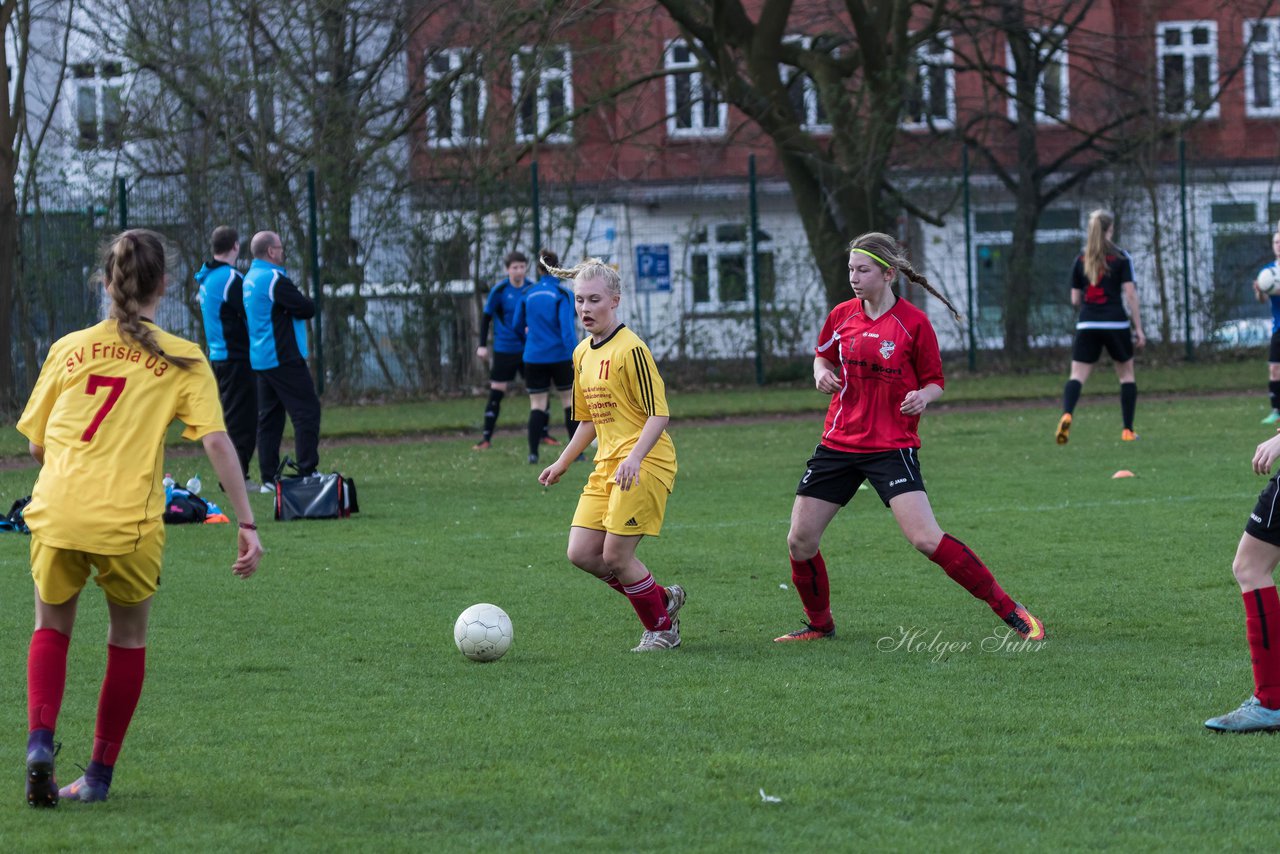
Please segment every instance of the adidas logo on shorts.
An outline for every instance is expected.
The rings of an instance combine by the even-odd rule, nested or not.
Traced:
[[[626,527],[638,527],[638,523],[635,517],[631,517],[624,525]]]

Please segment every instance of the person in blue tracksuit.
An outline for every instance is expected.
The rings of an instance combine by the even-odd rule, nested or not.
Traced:
[[[517,328],[514,323],[515,314],[532,284],[526,278],[529,259],[520,251],[512,251],[504,258],[508,276],[489,292],[481,317],[480,344],[476,352],[480,360],[489,358],[488,336],[491,323],[494,329],[493,360],[490,373],[490,395],[485,409],[482,440],[474,446],[475,450],[489,450],[501,403],[509,383],[519,374],[525,377],[523,362],[524,337],[523,328]]]
[[[272,482],[276,479],[279,467],[279,452],[286,412],[293,426],[295,435],[295,459],[301,475],[313,473],[319,464],[318,447],[321,407],[306,360],[308,354],[305,321],[315,315],[315,304],[294,285],[284,269],[285,250],[279,236],[275,232],[264,231],[255,234],[250,243],[253,260],[244,278],[243,293],[249,340],[250,361],[258,379],[258,424],[257,443],[263,492],[273,492]]]
[[[559,260],[555,253],[543,250],[537,267],[541,277],[527,292],[515,315],[514,326],[525,331],[523,357],[526,382],[530,397],[531,410],[528,426],[529,464],[538,463],[538,445],[557,443],[548,437],[550,387],[554,384],[561,398],[566,429],[571,439],[576,425],[572,418],[573,368],[572,356],[579,339],[575,324],[574,297],[547,268],[559,266]]]
[[[248,336],[243,298],[243,276],[234,266],[239,254],[239,237],[235,228],[219,225],[211,234],[211,257],[195,275],[210,363],[216,378],[228,434],[236,451],[247,487],[257,488],[249,480],[249,464],[255,450],[258,412],[257,381],[250,363]]]
[[[1272,246],[1275,259],[1262,267],[1255,278],[1252,285],[1257,301],[1269,304],[1273,322],[1268,355],[1270,413],[1262,420],[1263,424],[1275,424],[1280,421],[1280,292],[1270,290],[1264,291],[1260,286],[1260,281],[1265,275],[1274,276],[1280,266],[1280,229],[1272,237]]]

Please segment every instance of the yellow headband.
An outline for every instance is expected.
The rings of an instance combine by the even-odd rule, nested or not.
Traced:
[[[886,268],[891,268],[894,267],[873,253],[863,248],[852,248],[851,252],[863,254],[872,258]]]

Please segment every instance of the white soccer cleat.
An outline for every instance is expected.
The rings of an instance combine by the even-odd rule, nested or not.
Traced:
[[[659,631],[646,630],[643,634],[640,644],[635,647],[630,651],[639,653],[669,650],[679,646],[681,642],[678,621],[673,621],[672,629]]]
[[[1240,707],[1226,714],[1205,721],[1205,727],[1216,731],[1242,733],[1280,731],[1280,709],[1270,709],[1261,705],[1257,697],[1251,695]]]

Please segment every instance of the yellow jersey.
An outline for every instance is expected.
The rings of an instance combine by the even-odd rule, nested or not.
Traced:
[[[622,324],[607,339],[597,344],[589,337],[579,343],[574,352],[573,419],[594,422],[597,436],[596,463],[624,459],[634,448],[648,417],[669,415],[664,385],[648,348],[636,335]],[[673,484],[677,468],[674,444],[665,430],[641,466],[651,470],[669,489]]]
[[[197,362],[186,371],[142,350],[120,334],[115,320],[108,320],[68,335],[52,344],[17,428],[29,441],[44,448],[44,461],[24,516],[33,536],[46,545],[104,555],[129,553],[161,523],[164,508],[163,455],[166,430],[175,417],[185,422],[184,438],[196,440],[212,432],[225,430],[215,376],[197,345],[150,325],[160,349],[175,356],[195,358]]]

